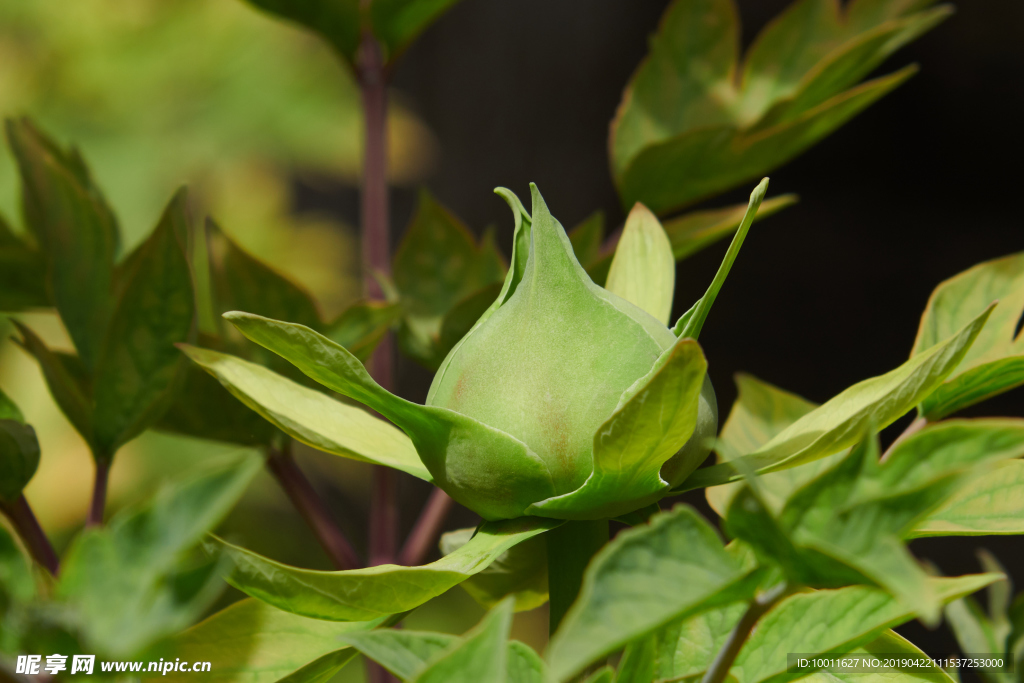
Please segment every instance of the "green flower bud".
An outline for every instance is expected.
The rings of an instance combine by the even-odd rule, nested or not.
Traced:
[[[548,467],[556,496],[578,490],[593,472],[594,435],[615,411],[624,393],[652,370],[657,360],[677,342],[676,335],[648,312],[595,284],[578,262],[563,227],[551,215],[534,186],[532,222],[522,211],[507,287],[493,308],[449,354],[433,381],[426,405],[448,408],[497,429],[525,443]],[[700,397],[696,430],[683,447],[661,468],[669,484],[678,484],[709,455],[708,438],[717,434],[717,404],[712,384],[705,374]],[[495,458],[491,465],[497,473],[518,463]],[[476,457],[487,461],[491,454],[481,451]]]

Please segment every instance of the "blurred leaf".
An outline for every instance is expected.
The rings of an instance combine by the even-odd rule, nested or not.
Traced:
[[[577,260],[584,268],[589,270],[590,266],[600,260],[605,226],[605,215],[599,209],[568,231],[568,236]]]
[[[321,317],[314,299],[309,293],[264,262],[257,259],[243,249],[213,222],[208,220],[208,228],[215,251],[223,251],[218,268],[214,268],[214,288],[221,313],[231,310],[240,310],[278,319],[284,319],[316,329],[321,328]]]
[[[27,309],[48,307],[50,305],[46,290],[44,277],[45,265],[41,254],[14,234],[7,222],[0,215],[0,311],[11,312]]]
[[[12,320],[21,335],[21,345],[39,364],[51,394],[64,415],[93,450],[94,442],[92,422],[93,418],[93,407],[90,387],[84,384],[82,377],[84,369],[74,364],[79,360],[74,357],[64,356],[51,351],[39,337],[30,329],[16,320]]]
[[[513,600],[507,599],[489,612],[477,626],[466,634],[459,643],[429,663],[411,681],[415,683],[479,683],[486,680],[501,683],[506,680],[508,648],[507,641],[513,618]]]
[[[650,636],[631,642],[625,649],[619,664],[614,683],[649,683],[655,679],[655,671],[657,652],[657,642],[655,638]]]
[[[111,458],[118,448],[156,422],[169,407],[183,378],[185,364],[174,344],[186,341],[193,327],[195,306],[191,275],[186,255],[188,224],[186,192],[182,190],[175,195],[150,238],[128,257],[125,270],[120,271],[117,284],[120,294],[98,362],[94,384],[95,408],[93,423],[95,447],[94,456],[102,460]]]
[[[422,567],[405,567],[384,565],[348,571],[328,572],[290,567],[217,539],[218,544],[234,562],[234,568],[228,580],[235,587],[278,608],[308,617],[340,621],[363,621],[410,610],[437,596],[482,570],[509,548],[559,525],[560,521],[525,517],[516,519],[484,523],[472,540],[451,554]]]
[[[302,386],[264,367],[230,355],[182,344],[181,349],[191,359],[214,377],[234,396],[252,410],[292,437],[317,449],[345,457],[398,469],[426,481],[432,480],[408,437],[398,429],[358,407],[343,403],[321,392]]]
[[[974,477],[948,500],[915,527],[911,533],[912,537],[968,535],[1024,534],[1024,462],[1017,459],[996,463],[992,469]]]
[[[949,14],[949,8],[926,9],[932,2],[893,5],[875,14],[853,3],[848,11],[830,0],[800,0],[767,26],[755,40],[743,62],[739,79],[739,26],[734,5],[727,0],[675,0],[665,12],[648,54],[627,86],[611,130],[610,143],[613,173],[625,207],[639,200],[659,214],[718,193],[770,171],[821,139],[911,75],[913,68],[857,86],[857,82],[900,47],[930,29]]]
[[[605,288],[647,312],[667,326],[669,322],[675,289],[675,262],[667,235],[658,219],[642,204],[638,202],[629,213],[610,266]]]
[[[655,632],[658,648],[655,674],[658,680],[698,676],[708,667],[715,656],[722,648],[735,625],[747,609],[747,603],[740,602],[706,611],[698,615],[672,623]]]
[[[361,654],[377,663],[402,680],[409,679],[430,660],[434,658],[460,641],[459,637],[450,634],[393,629],[378,629],[347,634],[341,637],[342,641],[352,646]]]
[[[433,198],[426,190],[421,190],[417,211],[394,255],[393,266],[394,279],[406,315],[398,337],[399,345],[412,356],[430,367],[436,367],[448,352],[437,348],[446,316],[460,302],[489,285],[501,282],[505,274],[505,265],[493,245],[493,237],[485,237],[479,245],[462,222]]]
[[[605,665],[586,678],[584,683],[613,683],[616,671],[610,666]]]
[[[400,304],[379,302],[359,302],[348,307],[336,320],[325,327],[324,335],[346,348],[362,361],[369,358],[390,327],[400,316],[401,308]]]
[[[57,596],[74,608],[73,624],[89,647],[114,657],[131,655],[160,638],[184,628],[205,610],[220,591],[220,582],[215,573],[204,572],[198,583],[191,586],[179,581],[188,568],[182,565],[184,554],[197,545],[204,535],[215,527],[234,505],[262,464],[260,458],[250,457],[229,466],[206,472],[162,489],[145,505],[119,513],[106,528],[86,529],[74,542],[65,557],[57,589]]]
[[[886,631],[870,642],[845,653],[855,657],[859,656],[873,659],[890,658],[900,662],[900,666],[877,673],[837,673],[830,671],[817,672],[798,679],[806,683],[889,683],[895,680],[904,683],[953,683],[953,679],[944,671],[936,666],[928,655],[893,631]],[[748,683],[747,679],[743,679],[738,683]]]
[[[671,512],[655,515],[649,525],[623,531],[597,554],[586,570],[579,596],[549,643],[546,658],[555,678],[563,680],[636,638],[666,624],[724,604],[748,598],[756,587],[738,562],[726,552],[714,529],[690,507],[679,506]]]
[[[341,651],[348,654],[344,661],[355,654],[343,639],[345,635],[374,629],[384,621],[338,623],[302,617],[278,610],[255,599],[245,599],[235,603],[185,631],[172,637],[168,642],[152,650],[153,660],[158,656],[170,661],[177,659],[190,662],[207,661],[214,663],[211,670],[202,676],[216,683],[274,683],[320,658]],[[172,672],[159,675],[159,680],[182,682],[196,678],[192,672]],[[158,680],[157,676],[144,676],[143,680]]]
[[[721,461],[753,453],[783,430],[818,406],[794,394],[785,391],[745,373],[737,373],[735,377],[738,395],[719,437],[721,442],[719,457]],[[814,478],[842,457],[840,453],[799,466],[759,476],[760,495],[773,513],[777,514],[794,490]],[[705,494],[709,504],[723,518],[731,499],[744,485],[740,482],[707,488]]]
[[[0,525],[0,647],[5,645],[3,636],[6,629],[3,624],[6,613],[13,603],[20,602],[26,602],[34,596],[36,589],[31,560],[24,554],[19,544],[4,525]],[[11,652],[8,648],[4,652]]]
[[[889,373],[859,382],[797,420],[751,454],[742,457],[742,467],[763,473],[800,465],[838,452],[856,443],[870,423],[881,429],[886,427],[917,405],[937,387],[961,361],[982,328],[991,312],[990,307],[945,341],[914,357]],[[735,461],[699,469],[680,488],[684,490],[726,483],[737,479]]]
[[[512,547],[497,558],[486,568],[460,584],[475,600],[487,609],[492,608],[508,596],[515,596],[515,611],[525,611],[537,608],[548,601],[547,550],[546,538],[537,536]],[[476,532],[475,526],[446,533],[441,537],[440,548],[443,555],[450,554],[467,543]]]
[[[13,502],[20,497],[24,488],[34,475],[39,464],[40,452],[39,444],[33,428],[26,424],[20,410],[4,393],[0,390],[0,501]]]
[[[550,683],[546,665],[543,660],[533,648],[521,642],[512,640],[508,642],[506,683]]]
[[[114,264],[119,242],[117,223],[97,188],[77,151],[63,152],[25,119],[8,121],[6,126],[9,145],[17,160],[22,182],[22,202],[26,223],[39,242],[45,263],[47,288],[86,368],[95,368],[113,308],[112,292]]]
[[[364,8],[358,0],[246,0],[252,5],[313,30],[330,43],[354,68],[357,64],[361,30],[362,26],[368,26],[385,48],[385,61],[392,61],[424,30],[458,0],[377,0]]]
[[[989,320],[961,362],[947,380],[922,402],[921,413],[929,419],[935,420],[1020,385],[1024,383],[1024,339],[1016,333],[1024,310],[1024,252],[977,265],[943,282],[934,290],[925,309],[911,355],[916,355],[933,346],[948,332],[998,300]]]
[[[272,423],[231,395],[217,379],[200,367],[190,364],[186,368],[182,388],[177,394],[177,398],[155,427],[159,430],[204,439],[227,442],[247,446],[263,446],[269,444],[278,432]]]
[[[442,322],[440,335],[434,346],[433,352],[437,368],[456,345],[471,329],[497,299],[502,289],[502,284],[497,282],[486,286],[467,296],[452,307],[445,316]]]

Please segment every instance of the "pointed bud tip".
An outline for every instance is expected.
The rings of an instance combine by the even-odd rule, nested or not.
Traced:
[[[758,203],[764,199],[769,183],[769,177],[764,177],[751,193],[750,198],[750,203]]]

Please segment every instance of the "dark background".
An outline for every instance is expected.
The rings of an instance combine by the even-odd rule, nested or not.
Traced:
[[[893,57],[879,72],[884,74],[912,61],[921,64],[921,73],[799,158],[772,173],[771,194],[799,192],[801,203],[754,227],[701,335],[723,422],[736,395],[731,375],[740,369],[820,403],[857,381],[891,370],[907,358],[927,296],[936,284],[975,263],[1024,249],[1020,163],[1024,152],[1024,4],[1018,0],[963,0],[952,19]],[[609,174],[606,147],[608,126],[630,74],[646,52],[647,41],[667,3],[663,0],[464,0],[425,33],[400,62],[394,74],[394,90],[438,135],[442,156],[427,186],[476,231],[494,223],[507,254],[512,230],[508,208],[491,190],[503,184],[523,196],[530,181],[537,182],[556,217],[569,227],[600,207],[614,227],[624,218]],[[979,571],[973,548],[990,547],[1024,587],[1024,542],[1020,538],[986,538],[916,541],[912,548],[951,575]],[[675,316],[702,294],[724,254],[725,242],[683,262],[678,268]],[[740,0],[744,43],[788,4],[784,0]],[[933,655],[956,648],[946,629],[930,633],[915,623],[900,630]],[[412,400],[423,401],[431,375],[403,360],[399,392]],[[1018,390],[970,411],[971,415],[1024,415],[1024,391]],[[319,195],[307,188],[301,202],[354,215],[352,197]],[[410,214],[413,192],[400,188],[393,193],[394,222],[398,238]],[[707,206],[746,201],[753,181]],[[902,421],[883,434],[890,440],[904,427]],[[411,484],[406,501],[426,495]],[[411,503],[404,510],[409,525],[418,508]]]

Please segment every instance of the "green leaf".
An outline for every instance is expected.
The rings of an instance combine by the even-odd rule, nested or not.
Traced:
[[[34,475],[39,463],[40,450],[34,429],[25,423],[21,412],[13,401],[0,390],[0,500],[7,502],[15,502],[21,495],[22,491]]]
[[[83,383],[84,370],[74,364],[78,359],[60,355],[50,350],[42,340],[30,329],[16,320],[11,320],[21,335],[20,343],[27,352],[34,357],[39,364],[51,394],[64,415],[93,450],[94,444],[92,423],[93,415],[91,388]]]
[[[769,179],[764,177],[751,193],[747,209],[709,289],[676,324],[674,331],[680,337],[698,338],[703,325],[717,296],[727,277],[758,211],[767,190]]]
[[[508,644],[506,683],[548,683],[549,679],[546,665],[539,655],[529,646],[521,642],[512,640]]]
[[[341,637],[342,641],[352,646],[363,655],[377,663],[402,680],[410,679],[432,659],[459,643],[461,639],[457,636],[441,633],[391,629],[378,629],[352,632]]]
[[[302,386],[264,367],[230,355],[181,344],[181,350],[191,359],[218,380],[233,396],[274,425],[297,440],[318,449],[341,456],[394,468],[428,481],[432,480],[408,438],[402,432],[358,407],[345,404],[318,391]]]
[[[787,653],[843,653],[874,640],[883,632],[913,619],[916,615],[887,593],[876,588],[857,586],[838,589],[799,593],[784,600],[762,618],[736,658],[733,670],[738,680],[747,683],[760,683],[785,673],[787,669]],[[951,578],[928,578],[935,593],[944,604],[979,590],[1000,578],[999,574],[983,574]]]
[[[725,0],[676,0],[666,10],[648,55],[628,84],[611,130],[612,171],[625,207],[639,200],[659,214],[718,193],[766,173],[809,147],[908,77],[912,68],[857,86],[858,82],[895,50],[935,26],[950,13],[947,8],[925,10],[930,1],[894,6],[878,13],[853,7],[847,12],[838,3],[815,0],[798,2],[763,30],[740,65],[738,20],[733,4]]]
[[[442,321],[440,334],[438,339],[433,346],[436,362],[431,364],[430,368],[439,368],[444,359],[462,338],[466,336],[476,323],[490,308],[501,292],[502,284],[497,282],[486,286],[462,299],[449,310]]]
[[[547,546],[545,537],[537,536],[514,546],[498,557],[486,568],[460,584],[475,600],[487,609],[492,608],[508,596],[515,596],[515,611],[524,611],[537,608],[548,601]],[[441,537],[440,546],[443,555],[450,554],[467,543],[476,532],[475,526],[446,533]]]
[[[186,255],[188,237],[187,193],[182,189],[172,199],[152,235],[127,259],[125,271],[119,273],[117,285],[120,293],[98,361],[94,381],[95,411],[93,417],[94,456],[102,460],[112,458],[117,449],[156,422],[169,407],[184,377],[185,363],[174,344],[186,341],[193,328],[195,308],[191,274]]]
[[[720,459],[726,460],[754,452],[798,419],[815,409],[817,405],[747,374],[739,373],[735,375],[738,397],[731,410],[720,435]],[[842,457],[841,453],[795,467],[762,475],[758,479],[761,497],[772,512],[777,514],[793,491],[817,476]],[[709,504],[723,518],[732,498],[744,486],[740,481],[729,484],[707,488],[705,493]]]
[[[624,531],[597,554],[585,573],[579,596],[550,642],[546,656],[553,677],[564,680],[629,642],[669,623],[712,608],[749,597],[755,586],[737,560],[727,553],[714,530],[691,508],[679,506],[671,512],[654,515],[649,525]]]
[[[358,358],[362,360],[369,358],[391,326],[401,315],[401,306],[396,303],[372,302],[359,302],[347,307],[331,324],[324,326],[323,334],[348,349]]]
[[[657,639],[652,636],[634,641],[627,646],[620,661],[616,675],[615,683],[649,683],[655,679],[655,671],[657,651]]]
[[[119,241],[116,220],[97,189],[77,151],[63,152],[25,119],[7,121],[8,141],[17,160],[22,182],[22,200],[26,223],[39,242],[45,263],[47,288],[85,366],[90,369],[96,367],[113,308],[114,263]]]
[[[465,635],[459,643],[429,663],[411,681],[415,683],[479,683],[483,681],[502,683],[506,680],[508,664],[508,647],[506,643],[512,622],[513,612],[513,601],[508,599],[489,612],[477,626]]]
[[[254,599],[244,599],[216,613],[202,622],[173,637],[165,644],[154,649],[152,654],[168,661],[208,661],[212,663],[211,670],[202,676],[217,683],[273,683],[319,659],[340,651],[346,655],[345,661],[355,654],[344,639],[348,635],[361,632],[369,632],[385,621],[339,623],[307,618],[281,611]],[[144,676],[142,680],[162,680],[180,682],[194,679],[196,674],[172,671],[167,674]]]
[[[667,326],[669,322],[675,288],[675,263],[668,237],[657,218],[642,204],[638,202],[629,213],[609,270],[605,288],[646,311]]]
[[[359,0],[245,0],[250,4],[269,13],[299,24],[317,33],[331,45],[350,65],[354,65],[359,44],[362,21]]]
[[[6,526],[0,525],[0,644],[7,646],[4,620],[6,612],[19,603],[25,603],[31,600],[36,592],[36,583],[33,574],[33,564],[23,551],[21,546],[10,533]]]
[[[235,565],[228,582],[244,592],[281,609],[308,617],[340,621],[364,621],[387,615],[408,611],[441,594],[482,570],[513,546],[557,526],[560,522],[538,518],[521,518],[483,524],[472,540],[451,554],[422,567],[405,567],[386,565],[348,571],[330,572],[302,569],[286,566],[217,539]]]
[[[278,432],[272,423],[231,395],[218,380],[196,365],[188,364],[182,388],[171,406],[154,428],[158,430],[204,439],[233,443],[248,446],[269,445]]]
[[[458,0],[376,0],[369,5],[374,35],[388,47],[387,59],[391,62],[406,49],[412,41],[440,16],[458,2]]]
[[[600,260],[605,226],[605,216],[603,211],[597,210],[566,233],[569,239],[578,262],[589,271],[590,267]]]
[[[232,310],[241,310],[276,319],[285,319],[317,329],[321,328],[321,318],[316,302],[307,291],[244,250],[212,221],[208,221],[209,236],[224,254],[221,262],[215,270],[214,284],[220,313]]]
[[[610,666],[607,665],[602,667],[585,679],[585,683],[613,683],[616,671]]]
[[[686,447],[683,452],[681,461],[669,463],[694,435],[699,417],[701,392],[705,385],[707,363],[698,344],[693,339],[680,339],[662,355],[649,373],[623,394],[615,411],[596,431],[593,438],[593,471],[583,485],[575,491],[533,504],[528,510],[541,514],[572,519],[588,519],[613,517],[653,503],[671,488],[671,482],[662,478],[663,468],[675,482],[683,479],[698,466],[707,454],[707,449]],[[709,431],[713,434],[717,425],[716,413],[710,419],[714,424]]]
[[[206,609],[221,589],[216,573],[203,569],[195,582],[183,560],[186,552],[194,548],[208,531],[214,528],[234,505],[263,464],[259,458],[250,457],[229,466],[210,471],[161,489],[151,500],[137,508],[120,512],[106,528],[87,529],[76,538],[62,565],[56,596],[74,608],[73,623],[87,646],[112,657],[129,656],[157,640],[187,626]]]
[[[459,303],[486,286],[501,282],[505,274],[505,267],[493,246],[493,237],[487,238],[479,245],[464,224],[426,191],[422,189],[417,210],[395,254],[393,265],[394,278],[406,315],[399,333],[399,343],[417,359],[430,367],[436,367],[447,353],[438,348],[445,317]],[[494,299],[477,307],[477,318]]]
[[[946,672],[934,665],[928,655],[892,631],[887,631],[868,644],[851,650],[848,655],[882,659],[887,657],[909,662],[905,665],[878,673],[849,673],[817,672],[798,679],[807,683],[888,683],[895,680],[905,683],[953,683],[953,679]],[[742,679],[737,683],[748,683],[747,679]]]
[[[740,602],[707,611],[695,616],[669,624],[655,633],[658,649],[655,672],[657,679],[679,679],[698,675],[705,671],[725,643],[732,630],[747,609],[747,603]]]
[[[1016,459],[997,463],[992,469],[974,477],[949,499],[914,527],[910,537],[973,535],[1024,534],[1024,462]]]
[[[945,341],[915,356],[899,367],[889,372],[854,385],[796,421],[754,452],[742,457],[742,467],[760,473],[786,469],[836,453],[856,443],[870,423],[880,429],[886,427],[917,405],[937,387],[961,361],[991,313],[990,307]],[[722,484],[739,479],[735,461],[697,470],[679,489],[685,490]]]
[[[458,502],[474,510],[486,519],[516,518],[523,515],[531,502],[549,497],[554,493],[550,474],[543,462],[521,442],[506,434],[464,415],[442,408],[414,404],[391,394],[374,382],[360,362],[341,346],[305,327],[236,312],[225,315],[247,338],[282,356],[314,380],[375,410],[409,435],[422,461],[438,485]],[[516,463],[516,467],[497,472],[488,459],[479,458],[481,452]],[[495,499],[489,492],[496,487],[513,495],[503,500]]]
[[[1024,383],[1024,339],[1015,333],[1024,310],[1024,252],[977,265],[941,283],[933,292],[924,311],[911,355],[915,356],[932,346],[949,331],[960,326],[998,300],[989,320],[970,349],[949,378],[921,403],[921,413],[929,419],[936,420]]]
[[[45,265],[41,254],[14,234],[7,222],[0,215],[0,311],[11,312],[27,309],[48,307],[50,303],[47,295],[44,277]]]

